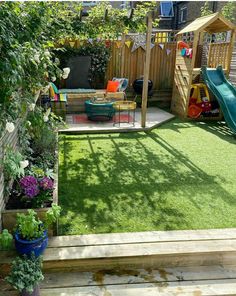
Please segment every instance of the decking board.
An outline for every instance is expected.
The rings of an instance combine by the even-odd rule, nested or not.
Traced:
[[[215,240],[236,239],[236,227],[231,229],[221,229],[199,230],[191,230],[169,231],[156,231],[140,232],[124,233],[102,234],[97,234],[65,236],[56,236],[50,239],[49,242],[48,247],[57,247],[84,246],[103,245],[126,244],[138,243],[165,242],[178,241]]]

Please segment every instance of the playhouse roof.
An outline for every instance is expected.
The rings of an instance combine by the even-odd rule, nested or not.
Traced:
[[[206,16],[198,18],[177,33],[177,35],[189,32],[202,31],[206,31],[210,33],[214,33],[227,31],[230,30],[235,29],[235,28],[234,24],[227,20],[218,12],[213,14]]]

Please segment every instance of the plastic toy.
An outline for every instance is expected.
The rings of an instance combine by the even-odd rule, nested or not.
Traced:
[[[201,83],[197,83],[199,84],[193,84],[191,85],[190,96],[190,104],[189,109],[188,116],[192,118],[196,118],[200,116],[202,112],[203,113],[206,113],[211,111],[211,106],[209,93],[207,88],[205,84]],[[192,107],[195,106],[195,108]],[[200,111],[201,109],[201,113]]]
[[[179,41],[178,44],[178,49],[181,50],[185,48],[186,49],[187,48],[188,50],[189,46],[187,43],[186,43],[182,41]]]

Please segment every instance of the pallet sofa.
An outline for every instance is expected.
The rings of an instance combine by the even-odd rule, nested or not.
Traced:
[[[105,89],[97,89],[99,90],[91,89],[61,89],[63,90],[59,90],[59,98],[58,100],[52,100],[51,105],[52,103],[52,111],[56,114],[65,118],[65,114],[68,114],[85,112],[85,101],[91,99],[95,97],[101,98],[105,98],[109,99],[109,98],[117,100],[124,100],[125,98],[125,93],[123,92],[108,92],[107,93]],[[62,98],[61,100],[60,98],[61,96]]]

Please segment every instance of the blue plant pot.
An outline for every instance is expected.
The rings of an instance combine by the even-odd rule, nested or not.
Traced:
[[[32,252],[34,253],[35,257],[37,257],[41,255],[47,246],[48,244],[48,235],[46,229],[43,236],[35,240],[27,240],[21,239],[18,231],[17,230],[14,236],[15,238],[15,246],[18,253],[22,255],[26,254],[27,256],[31,256]]]

